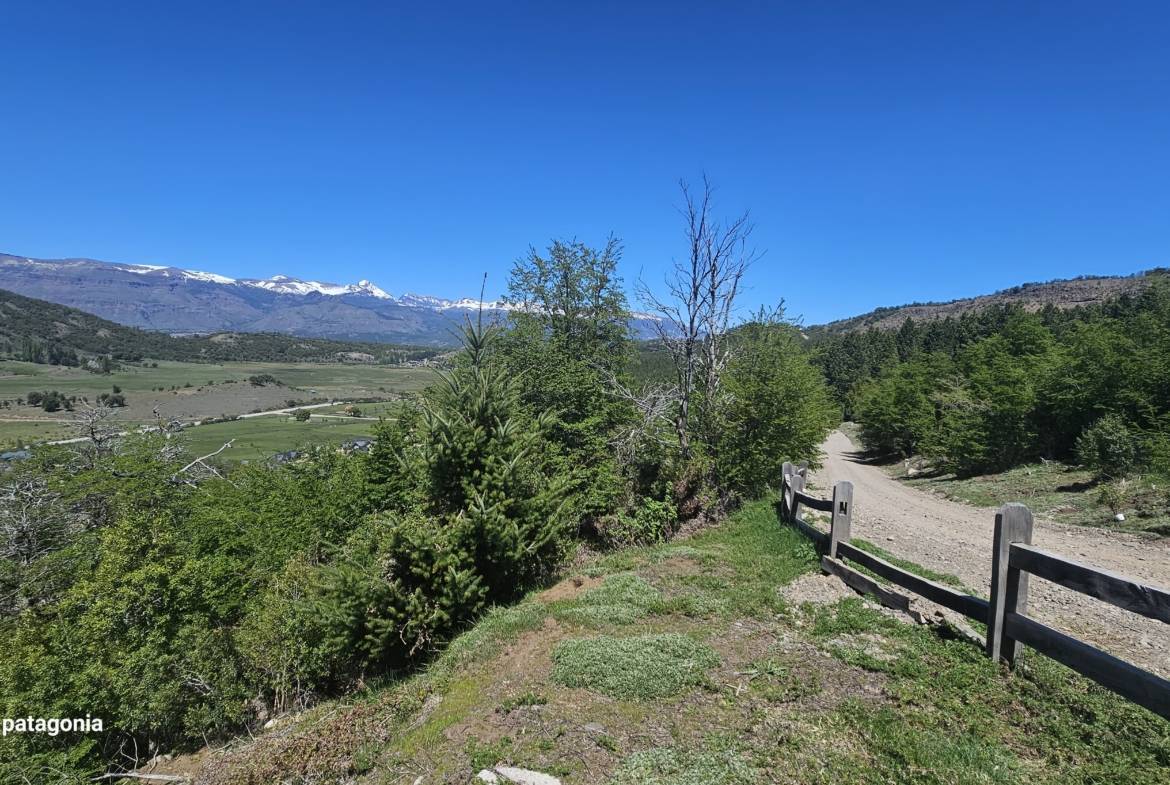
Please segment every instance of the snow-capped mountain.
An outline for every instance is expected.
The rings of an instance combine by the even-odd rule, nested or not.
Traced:
[[[393,296],[370,281],[364,279],[355,284],[347,284],[341,285],[324,282],[302,280],[283,275],[277,275],[267,279],[241,279],[233,282],[241,285],[250,286],[281,294],[306,295],[312,293],[317,293],[329,296],[336,296],[349,294],[370,296],[386,300],[395,300]],[[190,271],[184,271],[196,275],[201,275]]]
[[[84,259],[46,260],[0,254],[0,289],[74,307],[122,324],[177,333],[233,331],[246,332],[275,332],[316,337],[424,344],[448,344],[454,341],[454,328],[482,304],[475,298],[450,299],[418,294],[394,295],[369,280],[342,284],[277,275],[266,279],[234,278],[206,271],[167,266],[113,263]],[[483,310],[497,314],[518,307],[497,300],[482,302]],[[643,333],[646,325],[636,318],[633,327]]]

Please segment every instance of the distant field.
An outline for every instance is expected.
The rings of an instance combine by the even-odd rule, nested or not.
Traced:
[[[355,419],[314,418],[307,422],[297,422],[290,417],[280,416],[267,416],[244,420],[200,426],[186,430],[182,437],[194,455],[204,455],[212,452],[234,438],[233,446],[216,458],[222,461],[263,460],[277,453],[310,445],[338,445],[347,440],[371,435],[377,422],[373,420]]]
[[[188,422],[208,417],[231,416],[287,407],[291,401],[301,405],[316,400],[346,400],[395,396],[423,389],[434,377],[434,371],[422,368],[398,368],[374,365],[247,363],[216,364],[160,362],[157,368],[130,366],[104,376],[78,369],[10,361],[0,362],[0,401],[11,401],[9,408],[0,408],[0,448],[72,436],[68,412],[46,413],[36,407],[14,405],[31,391],[56,390],[92,400],[118,386],[128,405],[118,412],[117,423],[128,430],[155,422],[155,409],[164,419]],[[364,416],[383,416],[390,408],[384,404],[359,404]],[[276,378],[281,384],[252,385],[247,378],[266,374]],[[257,444],[274,443],[278,452],[293,445],[274,436]],[[250,429],[272,427],[279,431],[279,417],[267,425],[247,423]],[[328,423],[313,421],[308,427],[327,431]],[[344,423],[353,429],[358,423]]]

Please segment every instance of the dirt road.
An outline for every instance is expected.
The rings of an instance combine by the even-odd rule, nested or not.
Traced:
[[[974,507],[951,501],[905,486],[887,475],[881,468],[867,465],[847,436],[835,430],[821,447],[825,454],[823,468],[813,474],[813,480],[822,490],[843,479],[854,484],[853,536],[871,541],[891,553],[930,568],[959,577],[976,595],[988,596],[995,509]],[[1170,677],[1170,626],[1120,609],[1031,576],[1028,614],[1165,677]],[[1126,574],[1156,585],[1170,586],[1170,540],[1065,525],[1037,518],[1032,538],[1035,545],[1086,563]]]

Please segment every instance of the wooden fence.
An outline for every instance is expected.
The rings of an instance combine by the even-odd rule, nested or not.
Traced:
[[[857,565],[893,584],[987,626],[986,652],[993,660],[1014,664],[1020,644],[1028,645],[1132,701],[1170,720],[1170,682],[1027,616],[1028,578],[1030,574],[1146,617],[1170,624],[1170,590],[1145,584],[1128,577],[1084,564],[1032,546],[1033,515],[1024,504],[1005,504],[996,515],[991,562],[990,601],[916,575],[853,545],[849,540],[853,508],[853,488],[850,482],[837,482],[830,500],[806,494],[807,466],[784,463],[780,505],[782,519],[814,540],[822,554],[821,567],[827,573],[836,575],[855,590],[875,596],[885,605],[909,611],[910,598],[882,584],[850,564]],[[831,514],[829,533],[805,521],[799,513],[803,507]]]

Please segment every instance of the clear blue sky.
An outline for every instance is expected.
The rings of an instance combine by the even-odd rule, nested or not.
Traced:
[[[280,273],[338,281],[371,278],[387,289],[452,296],[475,293],[486,269],[490,295],[502,290],[511,262],[530,245],[569,235],[600,243],[611,230],[627,243],[625,276],[655,279],[682,249],[676,181],[710,173],[728,213],[751,207],[765,258],[753,271],[745,304],[786,300],[809,324],[907,300],[946,299],[1051,277],[1132,272],[1170,261],[1170,3],[1037,2],[567,3],[47,2],[0,4],[0,250],[32,256],[73,256],[192,267],[243,277]]]

